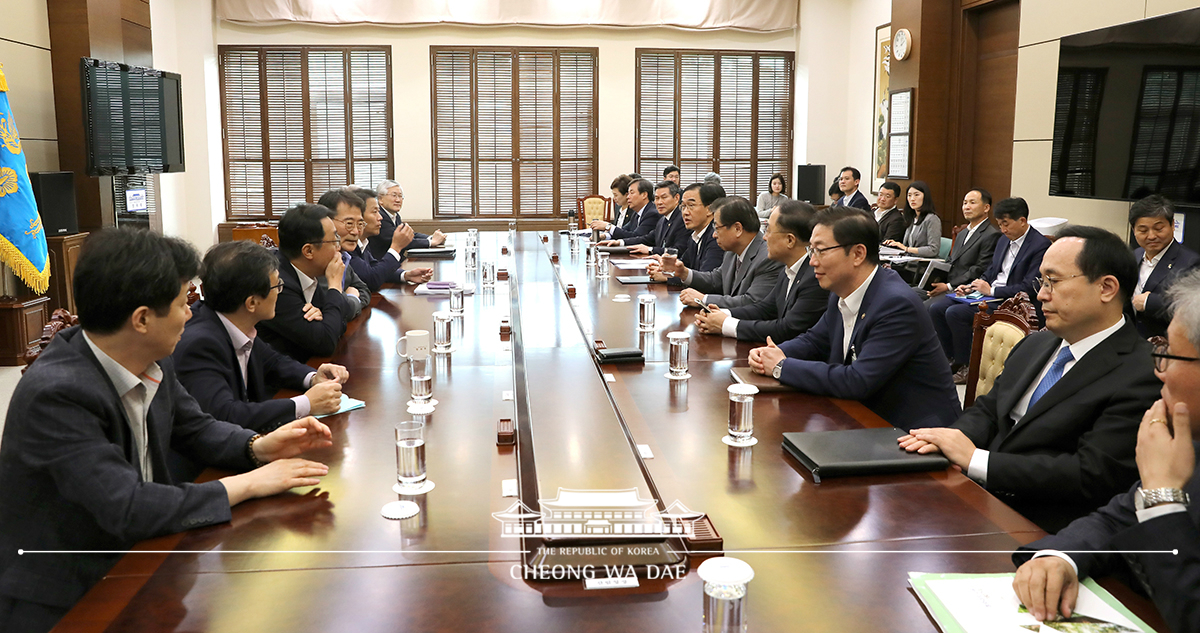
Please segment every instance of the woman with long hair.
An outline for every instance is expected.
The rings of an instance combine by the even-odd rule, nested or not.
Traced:
[[[907,204],[904,213],[907,225],[902,242],[887,240],[884,245],[902,250],[911,255],[919,257],[936,258],[940,253],[942,233],[941,221],[936,212],[934,203],[927,184],[923,181],[914,181],[908,186],[906,198]]]

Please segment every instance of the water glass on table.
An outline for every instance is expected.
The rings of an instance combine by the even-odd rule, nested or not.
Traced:
[[[672,247],[667,247],[664,251],[664,255],[662,256],[663,274],[670,276],[674,274],[674,273],[668,269],[675,266],[678,260],[679,253],[678,248]]]
[[[724,443],[733,446],[751,446],[757,443],[757,439],[753,437],[753,409],[754,395],[758,393],[758,387],[749,384],[735,383],[727,388],[730,403],[729,409],[728,433],[723,439]]]
[[[464,314],[464,289],[460,286],[456,286],[449,289],[449,307],[451,315],[460,315]]]
[[[401,487],[419,487],[426,479],[425,422],[410,420],[397,423],[395,427],[395,434],[397,461],[397,480]]]
[[[596,277],[599,279],[607,279],[609,276],[609,270],[608,263],[609,257],[608,253],[602,252],[597,252],[596,273]]]

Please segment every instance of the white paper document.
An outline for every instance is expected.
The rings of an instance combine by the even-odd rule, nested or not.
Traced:
[[[628,260],[610,261],[614,267],[620,270],[642,270],[647,269],[652,260],[646,259],[642,260]]]
[[[360,400],[355,399],[348,396],[342,392],[339,408],[335,413],[328,414],[316,415],[313,417],[322,418],[332,415],[337,415],[349,411],[365,407],[365,402]]]

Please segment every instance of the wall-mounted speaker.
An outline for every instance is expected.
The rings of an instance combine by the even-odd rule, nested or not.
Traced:
[[[79,233],[74,182],[74,173],[69,171],[58,171],[56,172],[34,172],[29,174],[39,214],[48,237]]]
[[[818,165],[808,164],[806,165],[797,165],[796,176],[792,190],[795,199],[815,205],[825,204],[828,185],[825,181],[825,165]]]

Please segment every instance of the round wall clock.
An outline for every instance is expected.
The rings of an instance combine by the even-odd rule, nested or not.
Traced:
[[[910,30],[903,28],[897,31],[893,37],[892,51],[894,56],[898,61],[902,61],[908,58],[912,49],[912,36]]]

